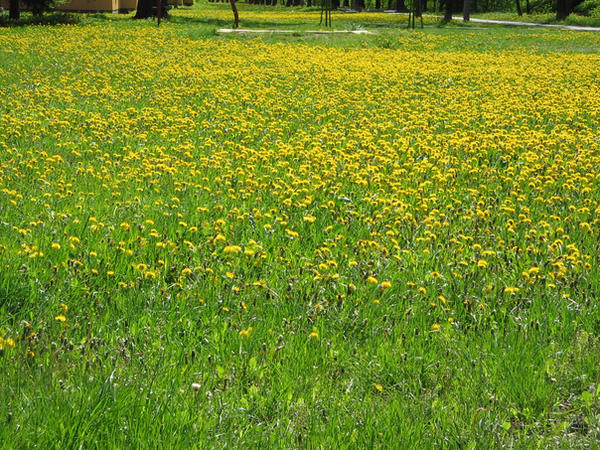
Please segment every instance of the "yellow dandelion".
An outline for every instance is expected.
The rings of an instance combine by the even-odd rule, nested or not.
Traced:
[[[504,292],[510,294],[516,293],[520,291],[520,288],[516,287],[505,287]]]
[[[247,339],[250,335],[252,331],[252,327],[247,327],[249,328],[240,331],[239,334],[243,339]]]
[[[286,235],[290,237],[291,238],[295,238],[299,237],[299,233],[298,233],[295,231],[290,229],[286,229],[285,231]]]

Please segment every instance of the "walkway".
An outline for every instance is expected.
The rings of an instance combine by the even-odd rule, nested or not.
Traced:
[[[578,26],[571,25],[553,24],[544,24],[527,22],[509,21],[496,20],[471,18],[470,21],[474,23],[483,23],[516,26],[543,27],[565,29],[577,31],[589,31],[600,32],[600,27]],[[461,21],[463,20],[462,16],[453,16],[453,20]]]
[[[510,21],[487,19],[470,18],[470,21],[474,23],[495,24],[501,25],[516,26],[541,27],[565,29],[576,31],[585,31],[600,32],[600,27],[581,26],[557,24],[544,24],[528,22]],[[408,15],[408,13],[397,12],[393,10],[386,10],[383,12],[390,14]],[[463,21],[463,16],[453,16],[452,19],[458,21]],[[442,16],[432,15],[424,15],[424,17],[437,17],[442,18]]]
[[[239,28],[235,29],[227,28],[220,28],[222,29],[217,29],[217,33],[273,33],[277,34],[281,33],[286,34],[292,33],[301,34],[378,34],[367,30],[285,30],[263,29],[245,29]]]

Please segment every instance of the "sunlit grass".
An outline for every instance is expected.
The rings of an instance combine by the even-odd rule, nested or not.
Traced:
[[[150,21],[86,17],[81,25],[0,30],[0,316],[1,371],[0,440],[6,447],[187,446],[285,447],[450,446],[594,445],[599,439],[598,234],[600,218],[598,115],[600,108],[598,36],[584,33],[479,29],[389,30],[373,36],[333,37],[219,37],[211,32],[229,17],[228,6],[200,4],[191,10],[177,10],[159,29]],[[241,18],[260,27],[310,25],[319,13],[241,7]],[[397,20],[387,15],[356,15],[359,24]]]

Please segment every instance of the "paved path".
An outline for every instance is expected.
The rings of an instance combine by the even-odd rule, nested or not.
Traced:
[[[365,30],[284,30],[262,29],[244,29],[240,28],[236,29],[227,28],[217,29],[217,33],[285,33],[293,33],[316,34],[349,34],[347,33],[356,34],[375,34],[377,33]]]
[[[577,31],[591,31],[600,32],[600,27],[579,26],[556,24],[544,24],[525,22],[484,19],[471,18],[470,21],[476,23],[484,23],[517,26],[542,27],[565,29]],[[463,20],[462,16],[453,16],[453,20],[461,21]]]
[[[474,23],[495,24],[513,26],[543,27],[550,28],[567,29],[577,31],[585,31],[600,32],[600,27],[580,26],[557,24],[544,24],[528,22],[513,21],[509,21],[486,19],[471,18],[470,21]],[[386,10],[383,12],[390,14],[408,15],[408,13],[397,12],[392,10]],[[452,19],[458,21],[463,21],[463,16],[453,16]],[[437,17],[442,18],[442,16],[432,15],[424,15],[424,17]]]
[[[293,33],[316,34],[376,34],[378,33],[366,30],[294,30],[252,29],[237,29],[223,28],[217,30],[217,33],[279,33],[286,34]],[[474,23],[493,24],[513,26],[541,27],[548,28],[566,29],[576,31],[583,31],[600,32],[600,27],[579,26],[556,24],[544,24],[528,22],[509,21],[486,19],[471,18],[470,21]],[[407,15],[407,13],[401,13],[393,11],[383,11],[389,14]],[[453,20],[459,21],[463,20],[462,16],[453,16]],[[423,15],[427,17],[442,17],[431,15]]]

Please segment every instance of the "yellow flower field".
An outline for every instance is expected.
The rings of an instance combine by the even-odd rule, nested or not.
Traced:
[[[522,44],[526,39],[577,46],[577,36],[567,32],[516,34],[498,32],[507,49],[477,50],[486,43],[474,30],[459,46],[453,33],[392,34],[393,48],[194,36],[193,23],[180,21],[202,16],[202,9],[174,15],[180,19],[156,29],[150,22],[93,22],[75,26],[0,29],[0,366],[21,378],[1,391],[3,395],[25,389],[47,378],[67,404],[77,401],[80,382],[94,393],[113,371],[119,387],[103,402],[106,435],[103,426],[88,428],[90,439],[107,439],[123,404],[138,405],[136,371],[178,380],[170,391],[166,381],[147,391],[149,406],[161,405],[163,392],[182,414],[161,416],[170,437],[193,426],[211,447],[211,433],[236,435],[245,428],[240,423],[272,424],[280,414],[292,425],[276,432],[278,443],[303,435],[304,442],[328,444],[317,437],[335,433],[358,446],[365,444],[360,427],[388,430],[375,434],[375,441],[390,444],[393,433],[439,444],[453,426],[439,419],[437,431],[395,427],[393,417],[425,414],[421,408],[444,404],[465,425],[452,442],[520,442],[532,433],[547,438],[563,432],[542,420],[570,396],[566,379],[586,374],[578,392],[591,389],[597,356],[575,352],[577,348],[597,348],[600,249],[600,56],[597,53],[541,51]],[[61,427],[0,431],[0,439],[26,432],[25,441],[50,442]],[[204,423],[185,413],[196,408],[212,418],[218,401],[238,407],[221,409],[225,421]],[[587,368],[567,376],[558,346]],[[28,400],[16,401],[0,408],[0,413],[22,416]],[[488,397],[498,398],[498,408],[477,412],[490,428],[474,429],[477,408],[488,408]],[[519,392],[530,392],[529,401],[502,384],[512,376],[524,380]],[[151,420],[132,442],[142,442],[159,432]],[[484,393],[470,394],[450,380],[482,384]],[[406,382],[419,372],[421,388]],[[530,387],[538,383],[548,388],[538,395]],[[486,370],[474,354],[487,354]],[[452,372],[464,363],[472,372]],[[267,20],[263,11],[251,20]]]

